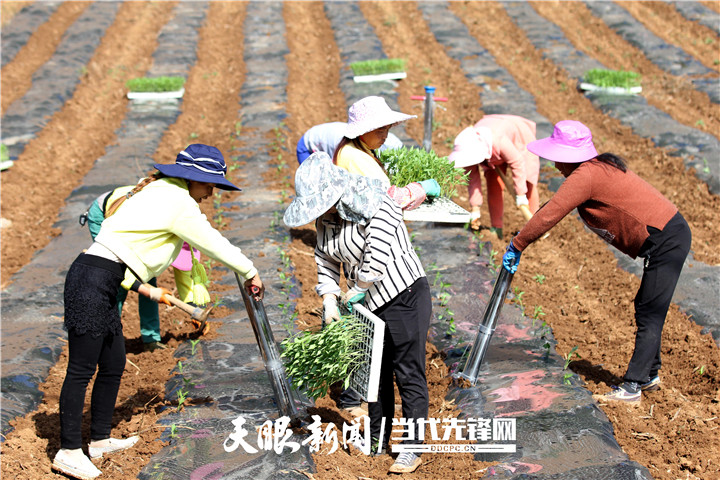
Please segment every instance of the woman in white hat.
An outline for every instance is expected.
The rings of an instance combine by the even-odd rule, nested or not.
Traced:
[[[457,168],[465,168],[469,174],[468,193],[471,210],[471,228],[476,230],[480,228],[480,208],[483,202],[482,189],[481,168],[486,181],[488,197],[487,201],[490,214],[491,231],[502,237],[504,207],[503,202],[503,192],[506,188],[504,180],[509,173],[513,179],[507,179],[515,194],[516,205],[522,209],[528,208],[525,217],[529,217],[539,208],[539,198],[536,186],[539,178],[539,157],[527,150],[525,145],[536,139],[536,122],[515,115],[493,114],[486,115],[474,125],[466,128],[456,137],[453,152],[448,156]]]
[[[369,409],[373,455],[385,454],[389,440],[395,408],[393,375],[398,385],[402,402],[403,417],[409,421],[427,418],[429,398],[425,370],[425,346],[432,309],[429,287],[424,270],[410,242],[400,207],[388,196],[382,183],[374,179],[350,173],[332,164],[329,156],[322,152],[313,154],[298,167],[295,179],[296,196],[284,215],[284,222],[291,227],[298,227],[314,220],[317,233],[315,256],[318,272],[316,291],[323,299],[325,321],[339,318],[337,297],[351,310],[354,303],[365,303],[368,308],[385,322],[385,342],[380,378],[379,401],[368,404]],[[389,471],[397,473],[413,472],[422,460],[412,452],[402,452]],[[341,267],[346,273],[349,290],[342,294],[339,284]],[[403,443],[422,443],[419,439],[408,440]]]
[[[390,128],[395,125],[416,117],[391,110],[384,98],[377,96],[368,96],[352,104],[348,111],[348,120],[344,136],[338,145],[333,156],[333,163],[342,168],[352,173],[377,179],[383,182],[388,190],[388,194],[404,209],[410,210],[417,207],[428,197],[435,197],[440,195],[440,188],[438,183],[434,178],[412,183],[406,186],[392,186],[381,162],[375,152],[383,146],[387,139]]]
[[[102,473],[83,452],[81,426],[87,385],[97,369],[91,400],[92,417],[88,450],[91,459],[131,447],[138,441],[137,435],[123,440],[110,437],[114,407],[126,361],[125,344],[120,316],[117,306],[117,293],[128,269],[137,278],[129,288],[157,302],[170,303],[165,297],[171,293],[165,289],[146,284],[164,270],[177,258],[184,242],[196,247],[204,254],[224,264],[246,279],[244,287],[256,298],[262,298],[264,286],[253,263],[214,228],[200,210],[199,203],[212,195],[213,189],[241,190],[225,178],[227,168],[222,154],[217,148],[195,143],[178,154],[175,164],[155,164],[156,174],[143,180],[125,196],[120,209],[118,203],[111,205],[93,244],[72,263],[66,277],[64,289],[64,325],[68,333],[69,360],[59,404],[61,448],[53,459],[52,468],[76,478],[93,479]]]
[[[316,125],[307,130],[297,143],[296,150],[296,154],[299,165],[313,153],[318,152],[324,152],[333,158],[336,148],[345,135],[347,127],[347,123],[343,122],[330,122]],[[388,133],[387,138],[380,148],[376,150],[381,153],[383,150],[401,148],[403,145],[402,141],[392,133]]]
[[[645,259],[641,284],[634,301],[637,330],[634,351],[621,385],[605,395],[595,396],[600,401],[640,403],[642,391],[652,391],[660,388],[661,340],[663,326],[679,276],[691,245],[691,232],[687,223],[676,207],[656,189],[628,169],[623,159],[611,153],[598,154],[593,143],[591,131],[579,121],[566,120],[556,123],[551,137],[532,142],[526,147],[532,152],[554,162],[565,179],[559,190],[527,223],[511,241],[503,258],[503,267],[515,274],[522,251],[575,209],[588,228],[619,250],[632,258],[641,257]]]

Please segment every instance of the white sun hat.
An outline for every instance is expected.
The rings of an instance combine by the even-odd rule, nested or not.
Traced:
[[[384,98],[377,96],[368,96],[354,103],[348,110],[348,121],[345,136],[351,139],[354,139],[366,133],[388,125],[393,125],[418,117],[415,115],[409,115],[399,112],[393,111],[387,104]]]
[[[492,131],[487,127],[479,126],[481,127],[470,126],[461,131],[456,138],[454,142],[454,147],[448,158],[458,168],[469,167],[483,162],[489,159],[492,153]]]

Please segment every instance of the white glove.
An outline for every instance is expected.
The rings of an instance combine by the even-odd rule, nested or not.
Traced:
[[[525,205],[529,205],[529,202],[526,195],[516,195],[516,206],[521,207],[519,206]]]
[[[340,314],[339,309],[337,303],[336,297],[334,296],[328,296],[323,299],[323,319],[324,323],[328,324],[334,321],[340,321]]]
[[[149,298],[154,301],[158,303],[163,303],[172,306],[170,302],[165,296],[167,295],[172,296],[172,293],[168,290],[164,288],[160,287],[150,287],[149,292]]]
[[[470,213],[470,221],[480,219],[481,215],[481,211],[479,210],[472,210]]]

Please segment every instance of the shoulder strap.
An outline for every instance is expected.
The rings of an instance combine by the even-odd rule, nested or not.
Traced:
[[[155,176],[151,176],[143,179],[131,190],[124,195],[118,198],[109,205],[105,211],[105,218],[107,218],[115,213],[125,200],[129,199],[135,194],[143,189],[147,185],[152,182],[159,178]],[[106,198],[105,203],[108,202]]]

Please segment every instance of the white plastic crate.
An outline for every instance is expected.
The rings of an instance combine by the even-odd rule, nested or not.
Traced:
[[[382,359],[384,339],[385,323],[378,317],[362,305],[354,304],[351,315],[363,325],[364,340],[362,342],[363,350],[361,359],[351,376],[349,386],[355,390],[365,401],[370,402],[378,401],[378,392]]]
[[[437,197],[431,202],[426,201],[416,208],[412,210],[408,210],[404,211],[404,219],[407,221],[419,221],[449,223],[470,223],[470,212],[469,212],[448,198],[442,197]]]

